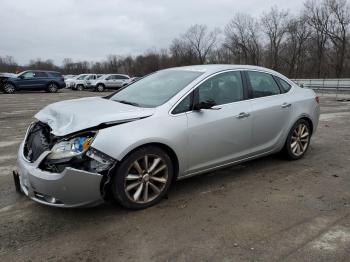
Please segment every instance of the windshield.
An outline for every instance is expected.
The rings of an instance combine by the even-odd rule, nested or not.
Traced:
[[[202,72],[185,70],[163,70],[165,71],[160,71],[143,78],[121,90],[115,94],[110,98],[111,100],[123,103],[141,107],[156,107],[161,105],[167,101],[190,83],[202,74]]]

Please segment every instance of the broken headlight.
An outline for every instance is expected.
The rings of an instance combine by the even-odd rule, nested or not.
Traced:
[[[104,171],[108,170],[112,167],[115,162],[115,159],[91,147],[93,140],[96,135],[97,134],[93,132],[78,135],[74,137],[67,138],[56,143],[52,148],[45,161],[43,161],[40,167],[44,170],[56,173],[60,173],[67,167],[73,168],[90,172],[96,172],[100,173]]]
[[[91,158],[90,164],[90,168],[91,170],[95,170],[96,172],[100,172],[108,169],[111,168],[115,160],[107,155],[91,147],[90,147],[86,154],[87,157]]]
[[[64,141],[62,141],[53,146],[52,150],[51,148],[51,152],[47,157],[47,159],[52,160],[68,159],[74,157],[81,155],[88,149],[90,144],[92,140],[92,137],[84,136],[80,136],[82,137],[76,137],[72,139]]]

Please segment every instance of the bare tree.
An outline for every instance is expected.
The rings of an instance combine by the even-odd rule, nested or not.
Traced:
[[[289,14],[288,11],[280,10],[276,7],[272,7],[269,12],[263,15],[261,21],[263,26],[263,30],[267,36],[269,41],[268,43],[269,51],[268,53],[270,62],[269,64],[271,68],[277,70],[279,66],[279,62],[280,48],[282,41],[287,31],[287,27],[288,19]]]
[[[12,56],[7,56],[1,57],[0,55],[0,72],[11,72],[15,73],[19,69],[18,64],[17,64]]]
[[[307,22],[314,30],[314,39],[316,43],[316,47],[317,52],[316,59],[317,77],[320,77],[322,73],[322,66],[324,58],[327,40],[328,40],[328,35],[327,33],[329,24],[330,14],[328,10],[323,6],[325,5],[320,5],[318,1],[312,0],[307,0],[304,5],[305,7],[305,13],[308,18]]]
[[[329,14],[328,25],[326,28],[326,32],[330,40],[334,46],[335,55],[336,59],[335,64],[335,72],[337,77],[342,77],[343,73],[346,51],[348,42],[347,41],[348,32],[350,21],[350,8],[346,0],[325,0],[323,8],[327,10]]]
[[[300,15],[302,16],[297,16],[290,19],[287,26],[286,41],[283,48],[284,52],[282,52],[281,57],[282,60],[285,61],[289,68],[286,71],[289,76],[293,77],[297,77],[301,72],[304,65],[306,53],[306,46],[307,42],[310,38],[312,33],[310,27],[306,24],[307,17]]]
[[[234,55],[239,57],[239,63],[259,65],[261,56],[261,46],[259,36],[259,26],[253,17],[245,14],[236,14],[226,27],[225,30],[225,39],[224,46],[231,51]]]
[[[196,25],[191,26],[183,36],[184,40],[188,47],[192,49],[196,55],[199,63],[203,64],[206,63],[207,58],[211,51],[215,48],[215,44],[217,43],[217,38],[219,33],[219,29],[214,29],[213,31],[209,32],[208,33],[208,29],[206,25],[200,25],[196,24]]]

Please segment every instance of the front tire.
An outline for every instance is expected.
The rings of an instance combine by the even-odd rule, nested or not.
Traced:
[[[172,161],[166,152],[158,147],[152,146],[148,146],[136,150],[126,157],[120,164],[116,170],[112,180],[112,192],[115,199],[122,206],[129,209],[143,209],[151,206],[159,202],[167,192],[170,186],[174,174]]]
[[[5,84],[4,84],[3,88],[3,92],[7,94],[11,94],[15,93],[15,86],[13,84],[7,83]]]
[[[84,86],[82,85],[77,85],[76,89],[79,91],[83,91],[84,90]]]
[[[308,149],[310,144],[311,134],[311,128],[309,122],[303,119],[299,119],[294,125],[290,131],[284,147],[284,150],[287,157],[292,160],[296,160],[301,158],[304,156]]]

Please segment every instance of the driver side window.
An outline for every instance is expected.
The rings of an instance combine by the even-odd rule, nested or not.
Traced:
[[[22,75],[22,76],[24,79],[33,78],[34,78],[34,74],[35,76],[34,72],[27,72]]]
[[[227,72],[219,74],[207,80],[198,87],[198,103],[205,102],[212,102],[216,105],[220,105],[239,101],[243,100],[244,96],[243,95],[243,87],[241,75],[239,71],[234,71],[230,72]]]

